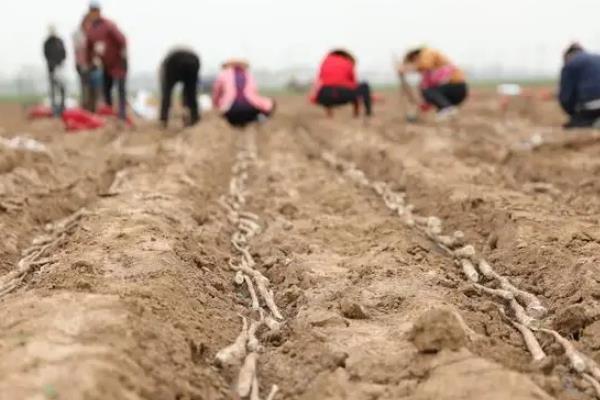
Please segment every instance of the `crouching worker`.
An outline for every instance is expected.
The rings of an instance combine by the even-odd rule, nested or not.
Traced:
[[[223,64],[222,69],[215,82],[213,89],[213,102],[214,106],[230,124],[236,127],[243,127],[253,122],[272,116],[275,110],[275,102],[271,99],[260,96],[255,80],[249,70],[249,66],[247,62],[240,60],[231,60]]]
[[[361,103],[364,105],[365,113],[368,118],[372,115],[372,103],[371,90],[368,83],[357,83],[355,70],[356,60],[349,52],[339,49],[330,52],[322,62],[317,80],[311,96],[311,101],[325,108],[329,117],[333,116],[333,108],[348,104],[352,104],[354,108],[354,116],[358,117],[360,113]]]
[[[177,83],[183,83],[183,106],[189,110],[189,118],[186,118],[185,125],[190,126],[195,125],[200,119],[200,115],[197,96],[199,83],[200,59],[193,51],[185,49],[173,49],[166,57],[162,63],[160,69],[161,104],[160,121],[165,128],[168,125],[169,113],[171,107],[172,93],[174,88]]]
[[[600,127],[600,55],[592,54],[587,52],[578,44],[573,44],[567,50],[564,55],[564,66],[562,70],[561,76],[559,100],[562,107],[566,113],[570,116],[570,120],[563,126],[568,129],[573,128]]]
[[[468,94],[468,90],[464,72],[450,62],[448,58],[440,52],[430,48],[425,47],[412,50],[407,53],[398,71],[402,82],[403,88],[410,101],[416,104],[416,99],[406,81],[405,74],[412,72],[417,72],[421,74],[420,90],[424,103],[420,105],[422,110],[434,105],[438,112],[438,118],[443,119],[451,116],[457,113],[457,106],[464,102]]]

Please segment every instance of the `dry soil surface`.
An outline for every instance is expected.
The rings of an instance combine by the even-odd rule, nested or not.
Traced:
[[[0,225],[4,234],[0,249],[0,399],[266,399],[276,385],[275,399],[309,400],[592,399],[600,394],[600,303],[600,183],[600,136],[591,131],[564,133],[558,108],[550,103],[525,102],[500,113],[497,98],[477,93],[456,120],[437,123],[431,118],[417,125],[405,124],[401,108],[392,99],[377,108],[377,116],[367,123],[350,118],[350,110],[340,109],[331,120],[299,98],[281,98],[279,114],[269,122],[240,131],[209,115],[196,128],[164,132],[142,122],[134,132],[113,129],[66,135],[55,121],[19,122],[8,108],[2,137],[25,135],[47,145],[47,153],[0,147]],[[244,338],[243,319],[255,329]],[[223,349],[233,352],[223,361]]]

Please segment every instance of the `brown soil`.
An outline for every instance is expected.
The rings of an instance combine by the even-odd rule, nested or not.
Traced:
[[[419,230],[410,228],[376,195],[321,160],[325,150],[354,163],[371,181],[383,181],[406,195],[418,215],[439,217],[449,231],[462,230],[467,241],[514,285],[537,296],[549,312],[539,324],[558,331],[586,356],[600,363],[600,271],[599,186],[594,179],[600,169],[600,139],[592,132],[566,133],[556,127],[561,119],[556,105],[545,103],[516,104],[506,115],[497,111],[497,99],[481,93],[454,122],[407,125],[397,104],[392,101],[379,108],[377,117],[367,125],[350,117],[350,110],[339,110],[331,121],[296,97],[281,100],[280,114],[271,122],[245,131],[234,131],[211,115],[190,130],[161,132],[148,125],[126,133],[110,128],[100,132],[65,135],[55,122],[9,122],[4,127],[3,137],[26,133],[49,146],[50,156],[6,149],[0,150],[0,224],[5,235],[0,247],[0,285],[17,272],[25,251],[46,235],[56,233],[56,240],[44,252],[45,261],[22,274],[17,287],[0,297],[0,399],[237,399],[237,371],[220,368],[214,360],[218,351],[234,342],[241,328],[240,314],[252,319],[249,291],[236,285],[229,263],[239,256],[229,240],[235,230],[220,199],[229,192],[237,153],[249,136],[257,145],[258,157],[249,167],[244,208],[259,217],[260,231],[249,246],[258,271],[268,278],[284,320],[280,331],[259,330],[260,350],[257,373],[263,399],[272,385],[279,385],[279,399],[436,399],[593,399],[594,387],[571,368],[562,348],[548,334],[536,333],[547,359],[533,363],[520,334],[500,311],[504,304],[473,289],[451,257]],[[62,221],[80,210],[81,217],[61,231]],[[543,139],[543,145],[527,146],[534,134]]]

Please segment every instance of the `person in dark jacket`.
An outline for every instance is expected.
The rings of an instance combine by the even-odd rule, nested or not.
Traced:
[[[62,68],[66,58],[66,52],[63,40],[57,36],[55,27],[51,26],[49,30],[49,36],[45,41],[43,46],[44,54],[46,61],[49,75],[50,101],[53,112],[55,116],[60,116],[64,110],[65,106],[65,89],[64,78],[60,76],[59,70]]]
[[[563,126],[568,129],[575,128],[583,128],[595,126],[600,127],[600,55],[590,53],[584,50],[582,46],[578,44],[573,44],[566,51],[564,55],[564,66],[561,73],[559,101],[561,106],[571,119]]]
[[[107,105],[113,106],[112,93],[113,86],[116,84],[118,89],[119,103],[118,114],[121,120],[127,120],[126,110],[127,102],[126,81],[127,69],[127,43],[125,35],[120,30],[115,23],[107,19],[102,16],[99,2],[95,0],[90,3],[90,10],[89,15],[90,21],[85,33],[87,43],[86,50],[87,64],[92,65],[98,59],[102,63],[103,73],[104,97]]]
[[[200,115],[197,97],[198,93],[200,65],[200,60],[197,54],[187,49],[179,48],[171,51],[162,62],[160,70],[161,104],[160,120],[165,128],[168,122],[173,89],[177,83],[183,83],[183,104],[189,111],[189,118],[186,122],[186,126],[191,126],[197,123],[200,119]]]
[[[371,90],[369,84],[365,82],[359,83],[356,78],[355,70],[356,60],[348,51],[342,49],[338,49],[330,52],[323,61],[320,68],[319,75],[311,96],[311,101],[322,106],[326,109],[328,116],[332,116],[332,108],[348,104],[352,104],[354,108],[354,115],[358,116],[360,112],[360,105],[364,103],[365,113],[367,117],[372,116],[372,103]]]

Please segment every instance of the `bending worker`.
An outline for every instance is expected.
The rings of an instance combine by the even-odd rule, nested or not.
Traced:
[[[361,103],[364,104],[365,113],[368,118],[372,115],[372,105],[371,90],[369,84],[365,82],[361,83],[357,82],[355,70],[356,60],[347,50],[337,49],[330,52],[322,62],[317,80],[311,96],[311,101],[324,107],[330,117],[333,115],[333,108],[352,103],[355,117],[359,117]]]
[[[253,122],[272,116],[275,110],[275,103],[272,99],[264,97],[260,95],[254,78],[249,70],[249,66],[247,62],[240,60],[232,59],[223,64],[222,69],[214,84],[213,91],[213,103],[215,107],[231,125],[238,127],[243,127]]]
[[[561,75],[559,100],[561,105],[565,112],[569,115],[570,119],[564,126],[566,128],[584,128],[594,126],[600,128],[600,55],[589,53],[585,51],[581,45],[577,44],[573,44],[567,50],[564,55],[564,65]]]
[[[171,107],[172,93],[174,88],[177,83],[183,83],[183,103],[189,112],[189,117],[185,122],[186,126],[194,125],[200,120],[200,116],[197,95],[198,97],[198,91],[200,67],[200,60],[197,54],[187,49],[179,48],[171,51],[162,62],[160,70],[161,104],[160,121],[166,127],[168,123],[169,115],[169,111]]]
[[[437,107],[438,118],[443,119],[458,113],[456,107],[464,102],[468,94],[468,89],[463,71],[456,66],[442,53],[434,49],[423,47],[408,52],[398,70],[406,96],[411,102],[416,103],[417,101],[406,81],[405,74],[412,72],[419,72],[422,78],[420,84],[421,94],[424,102],[421,106],[421,110],[431,106]]]

